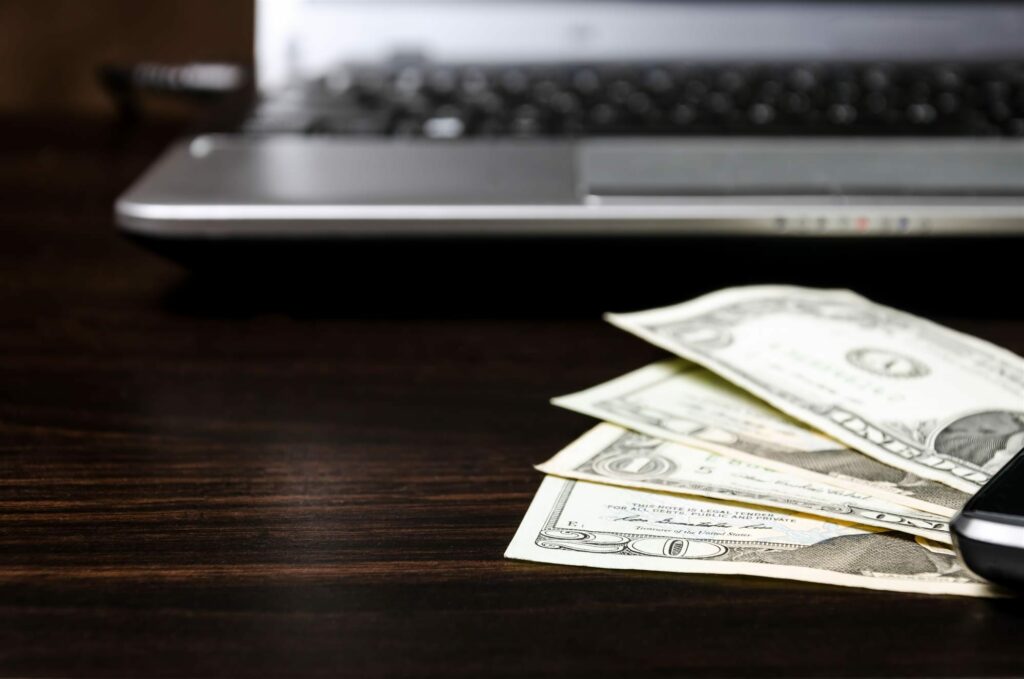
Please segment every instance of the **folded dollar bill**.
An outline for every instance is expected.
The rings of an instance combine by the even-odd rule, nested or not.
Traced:
[[[741,574],[894,591],[973,596],[998,596],[1000,591],[976,579],[959,564],[950,550],[911,536],[843,523],[820,520],[794,513],[706,499],[671,495],[552,477],[545,478],[505,555],[509,558],[567,565],[689,573]]]
[[[553,399],[554,404],[660,438],[716,452],[728,457],[755,463],[803,480],[842,487],[931,514],[952,517],[969,498],[969,494],[875,460],[805,426],[692,362],[676,359],[656,363],[587,390]]]
[[[756,286],[722,290],[676,306],[628,314],[608,314],[608,321],[682,357],[698,363],[791,416],[881,462],[969,493],[975,492],[1024,445],[1024,359],[994,345],[900,311],[877,304],[849,291],[812,289],[783,286]]]
[[[921,512],[849,489],[796,477],[755,463],[729,458],[716,453],[666,441],[606,423],[597,426],[546,462],[536,466],[540,471],[567,478],[728,500],[807,513],[823,517],[900,531],[945,543],[951,543],[947,518]]]

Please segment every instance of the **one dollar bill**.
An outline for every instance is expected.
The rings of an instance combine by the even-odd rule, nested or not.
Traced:
[[[1024,445],[1024,359],[999,347],[909,314],[877,304],[846,290],[821,290],[782,286],[758,286],[723,290],[676,306],[628,314],[608,314],[609,322],[711,370],[795,418],[884,463],[971,493],[976,491]]]
[[[814,431],[694,363],[681,359],[673,359],[653,364],[584,391],[553,399],[554,404],[660,438],[716,452],[731,458],[753,462],[805,480],[840,486],[932,514],[951,518],[971,496],[964,492],[878,461]]]
[[[960,565],[950,549],[923,544],[911,536],[840,523],[813,519],[802,515],[698,498],[683,497],[565,479],[546,477],[504,556],[538,562],[616,569],[629,569],[686,573],[741,574],[883,590],[971,596],[998,596],[1002,592],[977,580]]]
[[[896,530],[950,544],[948,518],[922,512],[848,489],[799,478],[750,462],[729,458],[716,453],[670,442],[605,423],[595,427],[549,460],[537,466],[538,470],[556,476],[636,488],[693,495],[803,512],[831,519]]]

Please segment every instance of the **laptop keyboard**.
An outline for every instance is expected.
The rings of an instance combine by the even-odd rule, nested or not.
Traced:
[[[454,139],[476,136],[755,135],[896,136],[995,136],[1024,137],[1024,63],[956,65],[822,64],[755,65],[509,66],[484,67],[416,65],[391,68],[349,67],[305,88],[260,103],[242,126],[248,132],[396,136]]]

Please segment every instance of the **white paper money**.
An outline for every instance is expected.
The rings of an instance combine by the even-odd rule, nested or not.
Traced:
[[[815,519],[798,514],[736,505],[724,502],[649,492],[546,476],[505,555],[509,558],[566,565],[690,573],[741,574],[894,591],[973,596],[999,596],[1000,591],[973,578],[953,557],[939,549],[928,549],[907,535]]]
[[[733,459],[708,451],[663,440],[606,423],[598,425],[546,462],[536,466],[539,471],[562,477],[666,492],[687,494],[804,512],[827,518],[896,530],[951,544],[947,518],[937,515],[920,512],[849,489],[793,477],[786,473],[742,460]]]
[[[700,364],[792,416],[882,462],[967,492],[975,492],[1024,445],[1024,359],[996,346],[914,316],[872,302],[849,291],[775,286],[759,286],[724,290],[675,306],[629,314],[608,314],[608,321],[653,343]]]
[[[941,483],[920,477],[870,458],[808,428],[694,363],[681,359],[656,363],[587,390],[552,400],[557,405],[657,437],[713,451],[732,458],[754,462],[802,479],[840,486],[932,514],[953,517],[971,495]]]

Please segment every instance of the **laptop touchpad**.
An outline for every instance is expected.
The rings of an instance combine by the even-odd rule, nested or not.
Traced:
[[[1024,143],[999,140],[955,139],[884,139],[834,140],[762,139],[704,140],[597,140],[584,142],[580,148],[581,189],[584,195],[610,196],[787,195],[1024,195]]]

